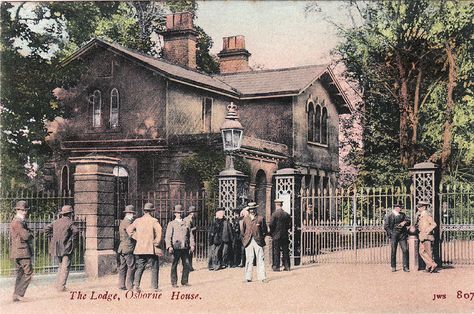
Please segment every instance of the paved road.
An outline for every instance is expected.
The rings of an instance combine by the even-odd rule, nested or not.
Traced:
[[[169,267],[160,268],[160,285],[163,291],[161,295],[150,294],[148,299],[129,299],[130,295],[116,288],[117,276],[109,276],[95,280],[87,280],[82,276],[75,274],[69,284],[70,292],[60,293],[48,288],[52,281],[52,277],[36,276],[26,294],[27,300],[19,303],[10,302],[13,279],[0,279],[0,309],[2,313],[103,313],[107,312],[124,313],[300,313],[342,312],[365,313],[474,313],[474,267],[459,267],[441,270],[438,274],[429,274],[422,272],[405,273],[400,271],[391,274],[389,265],[315,264],[296,268],[290,272],[268,272],[270,283],[251,282],[243,283],[243,269],[230,269],[210,273],[202,264],[198,270],[190,274],[191,287],[173,289],[170,284]],[[77,298],[71,301],[72,291],[79,291],[86,296],[84,300]],[[146,290],[149,285],[149,271],[144,274],[142,287]],[[116,295],[117,299],[108,301],[98,298],[106,293],[108,297]],[[458,299],[458,291],[462,291],[462,297]],[[439,299],[433,300],[435,293]],[[472,297],[465,293],[473,293]]]

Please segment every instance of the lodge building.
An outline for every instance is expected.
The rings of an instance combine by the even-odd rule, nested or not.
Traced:
[[[162,58],[155,58],[100,39],[93,39],[66,59],[63,66],[79,65],[83,70],[79,84],[73,88],[73,96],[62,101],[72,112],[60,137],[60,153],[52,165],[53,182],[63,190],[72,189],[74,168],[68,158],[96,154],[120,158],[120,164],[115,173],[121,180],[124,189],[130,192],[143,191],[164,191],[196,188],[183,180],[179,169],[183,159],[201,151],[222,151],[220,128],[224,121],[228,105],[232,102],[237,105],[241,123],[244,128],[243,144],[238,154],[246,160],[250,169],[248,197],[262,204],[260,210],[269,213],[272,188],[272,175],[280,168],[290,164],[304,175],[306,183],[323,188],[335,188],[339,169],[338,135],[339,115],[351,112],[351,105],[332,72],[326,64],[269,70],[252,71],[249,65],[250,52],[246,49],[244,36],[224,37],[222,50],[218,55],[221,74],[209,75],[196,70],[196,33],[190,13],[177,13],[167,16]]]

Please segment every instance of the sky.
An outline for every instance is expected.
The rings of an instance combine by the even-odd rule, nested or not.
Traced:
[[[339,24],[349,25],[350,20],[341,7],[344,3],[340,1],[317,1],[323,12],[305,14],[305,6],[312,3],[309,1],[198,1],[198,10],[195,24],[203,28],[207,34],[211,36],[214,42],[211,52],[217,54],[222,48],[222,38],[227,36],[244,35],[247,49],[252,55],[250,59],[250,65],[260,65],[266,69],[330,63],[331,59],[330,51],[335,48],[340,40],[335,27],[323,19],[324,16]]]

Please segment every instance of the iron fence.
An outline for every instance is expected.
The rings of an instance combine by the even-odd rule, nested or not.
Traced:
[[[440,185],[440,207],[441,207],[439,220],[441,223],[441,259],[444,264],[474,264],[474,186],[467,184],[460,184],[456,185]]]
[[[62,193],[48,192],[38,192],[21,190],[11,193],[4,193],[0,195],[0,276],[10,276],[14,274],[15,266],[14,261],[10,259],[9,255],[10,251],[10,223],[16,212],[14,208],[17,201],[22,200],[27,201],[30,211],[27,219],[29,228],[33,231],[34,236],[33,245],[33,253],[32,262],[35,273],[51,273],[57,271],[57,260],[49,254],[49,240],[44,232],[44,228],[54,220],[61,207],[66,204],[73,205],[74,199],[71,193],[67,192]],[[80,271],[84,269],[85,229],[85,223],[80,217],[76,217],[75,222],[80,231],[78,239],[71,263],[71,271]]]

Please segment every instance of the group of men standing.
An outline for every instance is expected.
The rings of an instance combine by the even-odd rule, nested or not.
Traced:
[[[229,220],[224,217],[224,209],[219,207],[216,211],[215,218],[209,229],[209,240],[210,250],[208,266],[209,270],[219,270],[228,267],[245,267],[245,282],[252,282],[252,271],[254,264],[254,260],[257,267],[257,279],[262,282],[267,282],[264,264],[264,254],[263,247],[266,245],[265,238],[268,234],[272,237],[273,243],[272,251],[273,255],[272,271],[280,271],[280,255],[283,254],[283,264],[285,272],[290,270],[289,246],[289,234],[288,232],[291,227],[291,218],[289,214],[283,210],[282,206],[283,202],[277,199],[275,201],[275,210],[272,215],[269,226],[268,227],[265,218],[257,213],[258,204],[254,202],[250,202],[242,209],[235,209],[233,217]]]
[[[403,259],[403,271],[409,272],[409,263],[407,239],[409,230],[414,234],[418,234],[419,244],[419,253],[426,266],[425,270],[431,273],[435,272],[438,265],[434,262],[432,255],[432,244],[434,240],[433,230],[435,229],[437,225],[434,220],[428,209],[429,203],[425,201],[420,201],[417,205],[416,221],[415,225],[410,227],[411,223],[405,213],[401,212],[402,206],[403,205],[395,204],[392,212],[385,217],[384,226],[391,243],[391,266],[392,272],[396,272],[396,255],[398,244],[399,244],[402,251]]]
[[[21,200],[17,202],[15,207],[16,213],[10,225],[10,258],[15,260],[17,275],[13,296],[13,302],[22,301],[28,286],[32,279],[33,271],[31,260],[33,256],[33,245],[34,235],[32,230],[28,228],[26,219],[28,215],[29,209],[26,201]],[[58,271],[55,286],[58,291],[66,291],[66,284],[71,263],[72,256],[78,236],[79,230],[75,225],[73,220],[74,208],[69,205],[64,205],[59,213],[59,218],[54,221],[45,227],[44,231],[47,236],[51,238],[49,246],[49,251],[51,255],[56,257],[58,261]]]
[[[120,239],[121,239],[118,250],[118,254],[120,254],[119,277],[119,288],[125,290],[134,290],[137,292],[141,292],[141,279],[146,266],[149,262],[151,265],[151,287],[156,291],[160,291],[158,286],[159,282],[159,258],[165,255],[161,248],[162,238],[162,228],[158,220],[150,214],[155,210],[152,203],[146,203],[143,208],[143,216],[134,220],[135,211],[133,205],[127,205],[124,211],[125,216],[119,227]],[[178,287],[177,266],[181,259],[183,267],[181,282],[181,286],[189,286],[188,280],[190,271],[192,270],[191,261],[191,255],[195,249],[193,216],[195,211],[193,206],[189,207],[187,217],[182,205],[176,205],[173,211],[175,218],[167,225],[165,237],[165,241],[166,249],[173,258],[171,269],[171,282],[173,287]]]

